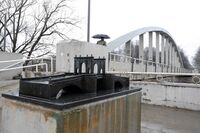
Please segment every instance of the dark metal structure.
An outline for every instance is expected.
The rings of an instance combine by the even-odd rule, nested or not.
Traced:
[[[108,35],[104,34],[97,34],[91,37],[97,39],[103,39],[101,38],[106,39],[110,39],[110,37]]]
[[[74,74],[82,74],[82,65],[85,64],[86,68],[86,73],[89,74],[94,74],[94,68],[96,64],[98,68],[97,73],[98,74],[105,74],[105,58],[100,58],[100,57],[96,59],[95,60],[93,56],[88,57],[88,56],[86,57],[75,57],[74,60]]]
[[[89,93],[96,93],[102,91],[108,91],[112,92],[117,91],[124,88],[128,88],[129,86],[129,78],[119,77],[109,74],[105,74],[105,58],[100,58],[96,59],[92,56],[88,57],[89,56],[86,57],[75,57],[74,60],[74,74],[66,74],[55,76],[37,78],[21,79],[20,82],[20,87],[19,92],[21,95],[25,95],[30,96],[42,98],[51,99],[57,98],[58,99],[62,97],[63,96],[74,94]],[[97,65],[97,74],[94,74],[94,67],[96,63]],[[86,69],[85,73],[82,72],[82,68],[85,63],[85,69]]]
[[[106,41],[103,40],[107,39],[111,39],[110,38],[108,35],[104,34],[97,34],[91,37],[95,39],[100,39],[98,42],[97,40],[97,44],[104,45],[105,46],[106,45]]]
[[[63,109],[69,107],[74,106],[85,103],[92,102],[96,100],[99,100],[135,91],[139,90],[129,90],[129,79],[125,77],[121,77],[110,74],[105,74],[105,58],[100,58],[96,59],[92,56],[85,57],[74,57],[74,73],[66,73],[61,75],[57,75],[45,77],[20,79],[19,96],[3,95],[5,97],[12,98],[33,103],[55,108],[59,109]],[[94,69],[96,63],[97,65],[97,74],[94,74]],[[84,73],[82,70],[84,63],[86,71]]]

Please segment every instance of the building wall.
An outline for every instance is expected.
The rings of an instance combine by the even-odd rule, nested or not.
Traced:
[[[130,93],[130,94],[113,98],[106,99],[98,102],[91,103],[61,111],[51,109],[43,108],[43,107],[25,103],[12,100],[4,99],[4,104],[2,112],[2,123],[0,129],[0,133],[140,133],[141,119],[141,92]]]
[[[99,58],[99,57],[103,58],[104,56],[107,60],[108,54],[108,50],[106,46],[104,46],[96,44],[85,42],[74,40],[72,40],[68,42],[66,41],[59,42],[57,45],[56,58],[56,71],[59,72],[74,72],[74,57],[77,56],[89,56],[93,55],[95,58]]]

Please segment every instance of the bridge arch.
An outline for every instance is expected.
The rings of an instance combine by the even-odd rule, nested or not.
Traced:
[[[89,57],[89,56],[85,57],[74,57],[74,73],[77,74],[79,73],[80,74],[84,73],[89,74],[93,74],[94,72],[94,68],[98,69],[96,70],[97,72],[95,73],[100,74],[104,74],[105,72],[105,58],[95,58],[92,56]]]
[[[156,73],[159,65],[161,67],[160,70],[160,71],[164,71],[164,67],[168,67],[166,71],[169,72],[181,72],[181,68],[183,68],[183,62],[179,51],[177,45],[175,41],[171,35],[168,31],[162,28],[158,27],[145,27],[128,33],[112,41],[107,44],[109,52],[112,53],[115,49],[120,47],[122,44],[129,45],[130,45],[129,49],[130,48],[131,50],[131,41],[133,38],[139,36],[139,55],[138,60],[144,60],[144,37],[143,37],[145,33],[148,33],[149,35],[149,54],[148,52],[149,60],[146,62],[151,61],[152,61],[153,57],[153,48],[152,43],[153,45],[153,40],[152,33],[155,33],[156,35],[156,41],[155,39],[156,45],[156,59],[155,64],[157,64],[155,69]],[[159,48],[160,42],[161,44],[161,48]],[[130,59],[132,55],[130,53]]]

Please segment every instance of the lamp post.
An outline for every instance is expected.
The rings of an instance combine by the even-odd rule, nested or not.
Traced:
[[[90,0],[88,0],[88,14],[87,27],[87,42],[91,41],[90,40]]]
[[[7,26],[6,28],[7,24],[7,20],[6,17],[7,17],[5,13],[4,22],[5,20],[4,27],[4,37],[3,50],[5,53],[6,49],[6,30]]]

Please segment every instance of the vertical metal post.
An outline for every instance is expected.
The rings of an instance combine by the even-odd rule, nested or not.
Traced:
[[[46,63],[45,62],[46,72],[48,72],[48,64]]]
[[[170,39],[166,38],[165,50],[166,54],[165,59],[166,68],[166,72],[168,72],[169,64],[169,40]]]
[[[142,33],[140,36],[139,34],[139,60],[142,61],[143,61],[144,51],[144,38]]]
[[[148,59],[149,61],[153,61],[153,52],[152,48],[153,42],[153,33],[151,32],[149,32],[149,52]]]
[[[143,63],[144,57],[143,59],[144,55],[144,34],[140,34],[142,35],[139,35],[139,60],[138,58],[139,62],[139,70],[140,72],[144,72],[144,66],[143,68],[144,65],[144,61]]]
[[[132,44],[133,44],[131,40],[130,45],[130,57],[132,57]]]
[[[38,72],[38,64],[36,64],[36,72]]]
[[[50,56],[51,62],[51,73],[53,73],[54,69],[53,62],[53,58],[54,57]]]
[[[159,44],[160,46],[159,37],[160,33],[158,32],[156,32],[156,72],[159,72],[159,69],[158,69],[160,65],[159,64]]]
[[[6,15],[5,13],[4,22],[4,40],[3,51],[6,51],[6,32],[7,20]]]
[[[110,69],[110,67],[111,55],[109,51],[108,56],[108,72]]]
[[[161,35],[161,66],[162,70],[160,71],[164,72],[164,48],[165,42],[164,44],[165,39],[164,41],[164,35]]]
[[[87,42],[91,41],[90,40],[90,0],[88,0],[88,15],[87,28]]]

